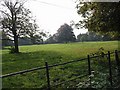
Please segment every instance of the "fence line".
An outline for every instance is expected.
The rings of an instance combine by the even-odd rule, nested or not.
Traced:
[[[46,63],[45,61],[45,66],[43,67],[39,67],[30,69],[17,72],[13,73],[7,74],[0,76],[0,78],[5,78],[10,76],[14,76],[20,74],[31,72],[37,70],[46,69],[46,74],[47,84],[47,88],[50,90],[51,86],[50,80],[50,76],[49,72],[50,68],[58,66],[60,66],[72,63],[81,61],[86,60],[88,60],[88,74],[76,77],[79,78],[87,76],[92,76],[91,75],[91,64],[90,59],[100,57],[100,55],[92,56],[88,55],[87,58],[80,59],[76,60],[74,60],[67,62],[58,64],[48,65],[47,61]],[[110,59],[111,56],[110,55],[115,53],[115,58],[118,70],[120,76],[120,62],[118,53],[120,52],[120,51],[115,50],[115,52],[112,52],[108,51],[108,53],[103,55],[107,56],[109,69],[109,78],[110,76],[109,80],[110,78],[110,83],[111,87],[113,87],[113,83],[112,78],[114,77],[112,77],[111,62],[111,57]],[[73,80],[76,78],[69,80],[68,80],[64,82],[59,83],[59,84],[53,86],[58,86],[66,82],[68,82]],[[89,84],[90,82],[90,87],[92,87],[91,81],[91,77],[90,77],[90,81]]]
[[[4,78],[10,76],[15,76],[16,75],[25,73],[34,71],[44,69],[46,69],[46,66],[42,67],[39,67],[30,69],[24,70],[17,72],[7,74],[0,76],[0,78]],[[87,59],[89,58],[81,58],[83,59],[73,60],[68,62],[57,64],[49,65],[49,68],[56,67],[56,66],[60,66],[72,63],[82,61]],[[91,58],[95,58],[100,56],[101,55],[98,55],[94,56],[89,57]],[[115,53],[113,52],[109,53],[111,54]],[[116,51],[116,52],[120,52],[120,51]],[[105,54],[103,55],[107,55],[109,54]]]
[[[14,76],[20,74],[31,72],[36,70],[45,69],[47,67],[43,66],[45,67],[39,67],[26,70],[21,71],[8,74],[7,74],[0,76],[0,78],[6,78],[4,77]]]
[[[4,77],[14,76],[20,74],[26,73],[38,70],[45,69],[46,69],[46,66],[42,67],[39,67],[25,70],[21,71],[8,74],[7,74],[0,76],[0,78],[6,78]],[[50,65],[47,67],[51,68],[54,67],[61,66],[72,63],[82,61],[88,59],[86,58],[82,58],[84,59],[73,60],[68,62],[57,64]]]

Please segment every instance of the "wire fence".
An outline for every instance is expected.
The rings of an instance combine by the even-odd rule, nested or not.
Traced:
[[[67,88],[86,88],[108,88],[108,87],[112,88],[119,87],[120,79],[120,61],[119,57],[120,51],[114,50],[116,51],[112,52],[108,51],[108,53],[102,55],[90,56],[92,55],[87,55],[87,57],[82,59],[74,60],[67,62],[58,64],[50,65],[46,62],[44,67],[39,67],[30,69],[17,72],[13,73],[7,74],[0,76],[0,78],[4,79],[5,78],[22,74],[39,70],[45,70],[46,83],[46,87],[45,88],[49,89],[49,90],[52,88],[62,87],[60,86]],[[67,75],[67,71],[71,71],[71,74],[72,75]],[[55,77],[52,77],[53,73]],[[56,72],[56,76],[55,74],[54,72]],[[74,72],[72,72],[73,69]],[[61,78],[63,79],[60,79]],[[69,84],[69,87],[68,86]]]

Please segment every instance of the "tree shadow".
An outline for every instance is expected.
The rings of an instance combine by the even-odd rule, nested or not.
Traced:
[[[45,66],[45,62],[48,62],[49,66],[50,65],[61,63],[66,62],[65,60],[69,58],[66,58],[70,56],[67,56],[61,53],[53,51],[37,51],[35,52],[24,52],[17,54],[12,54],[6,53],[2,55],[2,69],[4,74],[7,73],[8,73],[24,70],[38,67],[42,67]]]

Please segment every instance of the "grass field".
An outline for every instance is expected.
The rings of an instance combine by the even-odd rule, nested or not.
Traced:
[[[20,46],[20,54],[9,54],[9,51],[6,49],[2,50],[2,69],[3,75],[8,73],[17,72],[17,71],[29,69],[37,67],[41,67],[45,65],[45,61],[47,61],[49,65],[55,64],[57,63],[61,63],[65,62],[82,58],[85,58],[88,54],[97,52],[99,48],[103,47],[106,53],[108,51],[113,51],[117,49],[118,49],[118,41],[107,41],[105,42],[81,42],[77,43],[59,44],[50,44],[38,45],[24,46]],[[43,70],[39,70],[41,71],[35,71],[31,73],[25,74],[20,75],[3,79],[3,87],[45,87],[46,84],[45,79],[45,71]],[[55,67],[52,71],[51,69],[51,78],[54,82],[56,79],[54,80],[52,79],[57,78],[59,77],[58,73],[62,73],[59,75],[68,74],[61,78],[63,82],[66,78],[67,77],[72,77],[71,75],[74,73],[78,74],[83,72],[85,71],[78,72],[78,70],[77,68],[81,69],[85,67],[86,66],[82,62],[80,63],[73,64],[71,65],[72,66],[68,65],[64,67],[68,70],[64,71],[61,71],[60,67],[56,68]],[[58,79],[57,81],[59,81]]]

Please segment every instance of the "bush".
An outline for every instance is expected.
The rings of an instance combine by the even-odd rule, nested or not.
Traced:
[[[10,46],[12,47],[8,49],[10,50],[9,53],[14,53],[15,51],[15,47],[14,46]]]

